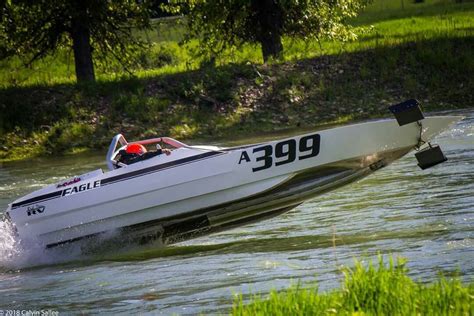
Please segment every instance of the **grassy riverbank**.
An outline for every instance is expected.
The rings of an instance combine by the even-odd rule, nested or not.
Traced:
[[[305,127],[338,122],[345,122],[387,115],[386,106],[408,98],[419,98],[427,110],[462,108],[473,106],[474,81],[471,75],[474,71],[474,3],[439,2],[434,0],[421,4],[405,3],[403,10],[392,1],[377,1],[352,23],[358,26],[358,40],[350,42],[308,42],[285,40],[285,61],[261,66],[259,49],[250,45],[239,51],[228,51],[213,66],[192,57],[191,50],[195,42],[181,49],[177,44],[183,30],[178,26],[161,24],[156,33],[147,34],[156,44],[143,58],[143,64],[136,69],[134,76],[127,76],[117,68],[112,74],[109,69],[99,67],[98,72],[100,80],[94,85],[80,86],[73,84],[71,59],[61,53],[28,69],[19,67],[19,61],[0,62],[0,161],[20,159],[36,155],[61,154],[106,146],[115,133],[122,132],[130,139],[161,135],[168,135],[182,139],[204,139],[211,142],[220,137],[241,136],[279,129]]]
[[[383,260],[379,258],[378,267],[370,263],[366,266],[358,261],[353,269],[347,269],[343,272],[345,276],[341,288],[325,293],[319,293],[317,286],[303,287],[296,285],[280,292],[272,291],[268,296],[264,297],[257,295],[252,298],[249,303],[244,303],[242,295],[235,299],[232,315],[474,315],[474,283],[463,284],[456,278],[439,277],[434,283],[426,284],[411,279],[407,274],[404,261],[399,259],[396,265],[391,258],[388,265],[384,264]]]

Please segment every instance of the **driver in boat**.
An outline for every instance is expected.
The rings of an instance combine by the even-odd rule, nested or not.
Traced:
[[[142,145],[137,143],[127,144],[127,147],[119,152],[120,156],[118,162],[128,165],[154,157],[163,154],[170,155],[172,150],[164,148],[163,150],[159,144],[156,145],[156,151],[149,151]]]

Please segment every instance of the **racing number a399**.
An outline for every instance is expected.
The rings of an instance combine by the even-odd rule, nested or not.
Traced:
[[[266,145],[252,149],[252,154],[255,160],[257,166],[252,168],[252,171],[255,172],[267,169],[276,166],[284,165],[298,160],[302,160],[315,157],[320,153],[320,144],[321,138],[319,134],[314,134],[310,135],[304,136],[297,141],[297,139],[289,139],[276,143],[275,146],[270,145]],[[249,162],[251,161],[250,157],[247,151],[242,151],[238,164],[242,164],[242,161]]]

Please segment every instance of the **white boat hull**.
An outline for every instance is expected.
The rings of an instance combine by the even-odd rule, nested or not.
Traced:
[[[192,147],[176,149],[170,156],[162,155],[122,168],[104,173],[100,170],[78,177],[69,184],[54,185],[32,193],[10,204],[7,212],[21,239],[34,241],[50,247],[119,230],[123,235],[133,240],[144,241],[160,238],[169,243],[212,232],[226,229],[276,215],[289,210],[315,196],[359,179],[403,156],[419,144],[420,130],[418,124],[414,123],[400,127],[395,120],[381,120],[330,129],[295,137],[237,148],[214,150]],[[429,140],[461,118],[450,116],[426,118],[423,122],[422,139]]]

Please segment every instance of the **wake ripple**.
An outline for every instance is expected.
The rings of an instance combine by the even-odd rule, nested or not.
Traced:
[[[13,271],[38,266],[56,264],[74,260],[80,257],[82,252],[80,247],[70,247],[58,249],[45,249],[43,245],[33,243],[35,242],[21,240],[16,236],[14,228],[9,221],[4,219],[0,221],[0,272]]]

